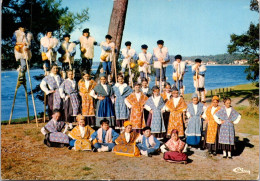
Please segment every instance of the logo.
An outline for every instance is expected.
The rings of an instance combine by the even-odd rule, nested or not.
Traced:
[[[233,172],[238,173],[246,173],[250,174],[250,170],[244,170],[243,168],[237,167],[238,168],[234,168],[233,171]]]

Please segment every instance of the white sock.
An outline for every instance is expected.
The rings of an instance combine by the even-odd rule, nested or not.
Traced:
[[[226,156],[226,152],[227,151],[223,150],[223,156]]]
[[[231,157],[231,151],[228,151],[228,157]]]

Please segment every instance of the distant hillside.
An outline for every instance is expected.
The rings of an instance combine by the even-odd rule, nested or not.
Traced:
[[[210,55],[206,56],[202,55],[201,57],[201,55],[197,56],[183,56],[183,60],[191,60],[193,61],[198,58],[202,60],[203,62],[214,61],[212,62],[217,62],[219,64],[227,64],[232,63],[236,60],[248,59],[247,58],[245,55],[239,54],[233,54],[231,55],[227,53],[225,54]],[[174,58],[173,56],[170,58]]]

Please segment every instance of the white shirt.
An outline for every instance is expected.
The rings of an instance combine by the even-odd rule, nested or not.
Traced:
[[[143,93],[147,93],[149,89],[148,87],[146,88],[141,88]]]
[[[231,113],[232,109],[232,107],[228,108],[225,107],[228,118],[229,117]],[[240,114],[234,122],[233,120],[233,124],[238,124],[241,119],[241,115]],[[215,115],[213,116],[215,121],[219,124],[221,124],[221,120]]]
[[[156,107],[158,107],[161,96],[160,95],[158,96],[154,97],[156,96],[152,96],[152,99]],[[152,110],[150,106],[146,105],[143,107],[148,111]]]
[[[169,93],[166,92],[167,99],[169,100],[171,96],[171,92]]]
[[[128,102],[126,98],[124,101],[127,107],[130,108],[133,106],[129,103],[129,100]],[[140,100],[141,92],[137,93],[135,93],[135,95],[137,99],[138,102]]]
[[[89,87],[90,80],[89,82],[89,80],[85,80],[85,86],[87,90]]]
[[[180,98],[181,97],[176,97],[178,98],[173,98],[174,107],[176,107],[178,105]]]
[[[211,113],[213,117],[214,115],[214,113],[217,108],[218,107],[214,107],[214,105],[211,109]],[[204,120],[205,119],[207,118],[206,113],[206,111],[205,111],[202,116]]]
[[[47,87],[47,82],[43,80],[42,81],[40,84],[40,88],[44,91],[47,96],[50,92]],[[53,73],[50,73],[50,75],[52,78],[53,76],[59,88],[60,85],[58,79],[59,75],[56,74],[55,76]],[[53,90],[52,86],[51,88],[49,84],[48,86],[50,90]]]
[[[127,143],[130,141],[130,133],[125,132],[125,136]]]
[[[114,85],[119,88],[120,95],[122,95],[124,90],[127,86],[127,84],[125,83],[121,84],[117,83]]]
[[[95,93],[93,89],[90,91],[90,96],[91,96],[96,99],[99,97],[95,94]],[[102,86],[108,95],[107,87],[107,86],[108,85],[104,84],[101,83]]]
[[[197,113],[198,104],[194,105],[196,104],[193,104],[194,112],[196,115]],[[192,117],[191,116],[189,112],[186,113],[188,118]],[[205,111],[205,106],[203,108]]]
[[[81,126],[79,126],[81,137],[83,138],[85,134],[85,128]]]
[[[107,85],[105,84],[104,84],[101,83],[102,86],[108,95]]]
[[[138,103],[139,102],[141,94],[141,92],[137,93],[135,93]]]
[[[73,90],[74,88],[75,90],[76,85],[76,81],[74,80],[72,80],[68,78],[66,79],[71,82]],[[59,88],[59,91],[61,98],[65,98],[65,96],[63,88]]]

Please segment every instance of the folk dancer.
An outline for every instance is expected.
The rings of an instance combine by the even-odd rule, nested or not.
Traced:
[[[203,114],[202,118],[204,119],[207,124],[206,125],[204,141],[204,148],[207,148],[209,153],[210,154],[214,154],[212,155],[216,156],[218,148],[218,143],[219,127],[218,123],[215,121],[214,116],[221,108],[218,104],[219,104],[219,98],[218,96],[214,96],[212,99],[212,103],[206,110]]]
[[[58,109],[59,110],[61,109],[62,101],[61,96],[60,98],[59,88],[62,83],[63,83],[63,79],[58,75],[58,67],[56,64],[52,64],[51,69],[51,73],[43,78],[40,84],[40,87],[41,89],[47,96],[48,114],[50,118],[54,109]]]
[[[184,75],[188,70],[186,64],[186,62],[184,61],[182,61],[182,56],[180,55],[176,55],[175,57],[175,61],[173,63],[173,79],[178,90],[180,90],[180,96],[184,96],[184,87],[183,83]]]
[[[66,77],[66,72],[69,70],[73,70],[74,61],[74,57],[76,53],[76,44],[72,42],[70,42],[70,35],[68,34],[66,34],[62,36],[64,40],[61,44],[58,50],[58,51],[61,55],[61,58],[60,56],[59,60],[62,64],[62,76],[64,80]],[[73,73],[74,75],[74,72]]]
[[[41,131],[44,136],[45,136],[44,143],[45,144],[49,147],[64,147],[64,146],[69,144],[69,137],[65,134],[67,130],[66,129],[62,132],[63,127],[64,129],[65,124],[66,123],[59,118],[61,118],[61,114],[59,110],[56,109],[53,111],[52,118],[43,128],[42,126]]]
[[[86,119],[86,125],[93,127],[95,126],[95,113],[94,100],[91,94],[94,95],[94,87],[97,85],[95,81],[91,79],[90,78],[91,74],[83,70],[82,75],[82,79],[78,81],[79,93],[81,97],[81,101],[82,105],[81,106],[82,110],[82,114]]]
[[[153,58],[152,58],[154,62],[154,66],[156,73],[156,85],[159,86],[159,85],[161,86],[165,83],[166,79],[166,70],[167,64],[170,60],[169,54],[168,52],[168,48],[164,46],[164,41],[162,40],[158,40],[157,43],[158,47],[154,48],[153,51]],[[158,82],[160,81],[161,78],[162,80],[162,82]],[[161,76],[162,74],[162,78]]]
[[[205,93],[206,95],[205,86],[205,80],[206,66],[201,64],[202,60],[200,59],[196,59],[195,61],[195,65],[192,66],[192,70],[194,77],[193,75],[194,82],[194,86],[198,95],[199,100],[201,97],[201,102],[205,103]]]
[[[16,61],[20,61],[20,65],[18,69],[19,75],[19,80],[21,81],[25,79],[25,73],[27,68],[26,61],[26,60],[28,61],[31,59],[32,55],[32,54],[31,50],[30,50],[33,39],[33,36],[31,32],[27,32],[25,26],[21,24],[20,23],[18,30],[15,31],[12,38],[12,43],[14,46],[14,52],[16,60]]]
[[[224,106],[217,112],[216,112],[214,116],[213,116],[216,122],[218,122],[219,125],[220,123],[219,139],[218,138],[219,144],[218,150],[223,150],[223,158],[227,158],[232,159],[232,151],[234,151],[236,149],[235,144],[235,130],[234,125],[239,123],[240,119],[241,121],[241,116],[231,105],[231,99],[229,98],[225,98],[224,101]],[[228,156],[227,154],[228,152]]]
[[[101,45],[101,53],[100,60],[102,64],[103,68],[103,72],[108,78],[108,79],[109,84],[112,80],[111,79],[111,69],[113,58],[114,58],[116,49],[115,48],[115,44],[116,43],[112,42],[112,36],[110,35],[106,35],[105,37],[106,41],[101,42],[100,47]]]
[[[80,150],[85,151],[90,151],[92,150],[91,135],[96,131],[89,126],[90,125],[85,125],[85,117],[80,114],[76,117],[77,122],[77,126],[72,129],[73,130],[69,132],[68,136],[72,139],[69,143],[73,150],[78,151]]]
[[[68,78],[64,80],[62,84],[60,85],[59,90],[60,96],[63,100],[63,108],[64,112],[65,120],[69,125],[70,130],[71,129],[73,128],[72,123],[74,122],[74,118],[79,114],[80,110],[80,102],[79,97],[77,84],[75,80],[74,79],[74,75],[72,70],[68,70],[67,72],[67,76]]]
[[[146,102],[148,99],[149,98],[140,91],[141,85],[137,83],[135,83],[134,88],[134,92],[129,95],[125,100],[125,104],[131,109],[130,120],[132,127],[133,130],[139,133],[141,133],[142,127],[143,129],[146,125],[145,123],[144,110],[144,106]]]
[[[48,75],[49,75],[50,68],[52,63],[55,63],[57,55],[57,52],[60,46],[59,40],[56,38],[52,36],[52,30],[46,30],[46,32],[45,36],[41,38],[40,43],[41,45],[40,49],[42,57],[43,62],[44,60],[44,65],[43,67],[45,72],[45,76]]]
[[[149,52],[147,52],[148,46],[145,44],[144,43],[141,47],[142,52],[138,54],[139,59],[138,61],[138,65],[139,65],[138,69],[140,73],[140,77],[139,81],[141,84],[141,81],[143,78],[150,79],[149,74],[151,73],[151,69],[150,64],[152,63],[151,59],[152,61],[152,54]]]
[[[122,74],[120,74],[117,76],[118,82],[113,86],[113,90],[115,98],[115,106],[116,124],[116,128],[114,129],[123,129],[124,127],[123,125],[124,121],[128,120],[129,118],[129,109],[125,103],[125,99],[132,93],[132,88],[125,83],[124,82],[124,78]]]
[[[74,41],[74,43],[79,44],[80,42],[80,48],[82,61],[81,68],[81,72],[85,71],[90,73],[91,71],[94,55],[94,48],[95,44],[97,46],[99,45],[96,41],[94,37],[90,36],[90,32],[88,28],[87,28],[82,31],[82,36],[78,39],[80,40]]]

